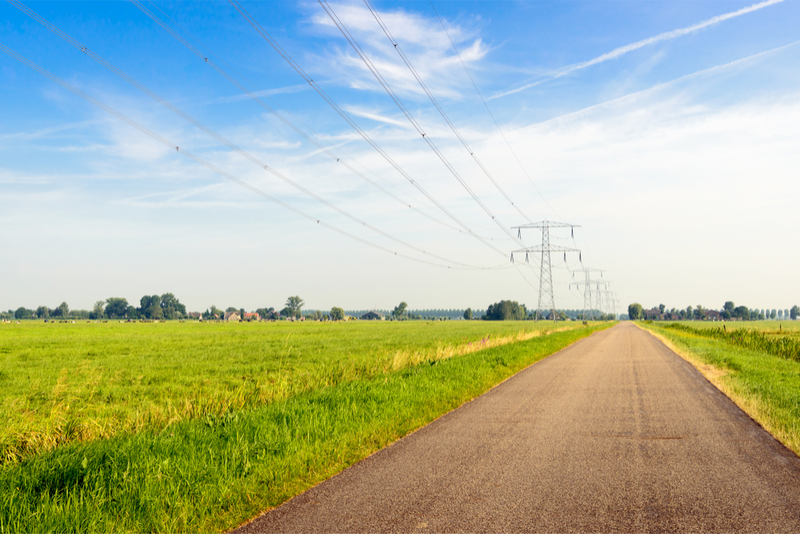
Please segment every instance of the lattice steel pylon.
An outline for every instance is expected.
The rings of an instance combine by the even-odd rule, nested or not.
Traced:
[[[518,230],[518,235],[521,239],[521,229],[538,228],[542,231],[542,242],[541,246],[529,247],[513,251],[511,255],[512,262],[514,253],[525,253],[527,262],[529,253],[541,252],[539,295],[535,318],[537,322],[542,316],[543,303],[548,308],[554,321],[558,321],[558,315],[555,305],[552,276],[551,252],[580,252],[579,249],[550,244],[550,228],[570,228],[570,231],[579,225],[544,220],[539,222],[513,227]]]
[[[583,285],[584,289],[584,318],[594,320],[594,312],[592,306],[592,284],[596,284],[605,283],[605,281],[597,280],[593,280],[591,277],[591,273],[600,273],[601,277],[605,270],[601,269],[583,267],[583,268],[572,271],[573,275],[575,273],[584,272],[585,280],[581,282],[572,282],[577,287]],[[596,300],[596,306],[598,306],[598,311],[602,312],[599,308],[600,303]],[[596,298],[600,298],[598,294]]]

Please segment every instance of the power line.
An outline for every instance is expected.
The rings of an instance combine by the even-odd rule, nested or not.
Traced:
[[[330,148],[325,146],[275,109],[247,88],[212,60],[197,49],[156,15],[137,0],[130,0],[137,8],[176,39],[207,64],[261,106],[313,145],[320,151],[342,165],[352,173],[400,203],[432,221],[460,233],[465,233],[461,229],[453,227],[410,204],[382,186],[364,175],[332,152]],[[217,56],[189,32],[155,5],[157,9],[207,51],[226,65],[253,88],[256,86],[223,59]],[[318,137],[318,133],[294,115],[272,99],[266,97],[274,104]],[[486,240],[498,240],[500,239],[483,236]]]
[[[411,244],[388,233],[362,220],[354,215],[330,202],[288,177],[269,166],[259,159],[230,141],[163,98],[70,36],[45,19],[16,0],[8,0],[19,9],[79,50],[106,68],[179,116],[240,155],[275,176],[304,194],[365,228],[399,244],[436,259],[462,266],[469,266],[469,264],[454,261]]]
[[[473,199],[494,222],[511,238],[518,241],[514,235],[491,211],[475,192],[470,187],[423,129],[397,95],[351,34],[330,6],[325,0],[317,0],[351,46],[397,106],[448,170],[457,180]]]
[[[501,136],[511,152],[523,172],[544,202],[560,220],[562,218],[554,208],[549,203],[537,186],[524,166],[510,143],[504,133],[477,86],[462,57],[452,38],[447,30],[441,17],[433,4],[432,0],[429,0],[431,6],[439,21],[470,80]]]
[[[320,86],[316,83],[272,37],[241,5],[237,0],[228,0],[251,25],[296,72],[368,143],[393,167],[416,188],[440,209],[444,213],[471,235],[496,252],[505,256],[505,253],[472,231],[469,227],[453,214],[429,193],[398,164],[378,145],[371,138]]]
[[[243,180],[219,168],[189,151],[181,148],[178,144],[156,133],[77,88],[4,45],[0,42],[0,49],[6,54],[50,79],[80,97],[166,146],[202,165],[210,170],[264,198],[308,220],[370,247],[377,249],[395,256],[432,266],[449,269],[466,270],[485,270],[502,268],[507,267],[504,265],[490,267],[468,266],[452,266],[444,265],[411,256],[385,247],[362,238],[315,217],[279,199]]]
[[[483,164],[475,153],[452,122],[425,83],[397,42],[373,5],[370,0],[364,0],[364,2],[383,31],[390,43],[398,53],[432,103],[464,147],[476,163],[497,189],[516,210],[526,219],[530,222],[533,222],[508,195]],[[327,6],[327,0],[319,0],[321,5],[324,2]]]

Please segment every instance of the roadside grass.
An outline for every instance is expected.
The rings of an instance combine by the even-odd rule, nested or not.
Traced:
[[[752,330],[762,332],[773,335],[781,335],[800,336],[800,321],[786,320],[766,320],[764,321],[733,321],[717,322],[695,321],[677,321],[673,324],[679,324],[690,328],[701,329],[705,329],[713,327],[721,329],[724,324],[726,331],[733,331],[741,329]],[[669,324],[666,321],[662,324]]]
[[[756,341],[751,345],[745,337],[746,346],[740,346],[742,336],[709,336],[707,323],[705,329],[697,329],[696,325],[687,328],[683,321],[678,328],[670,327],[670,323],[640,325],[653,333],[679,354],[695,366],[712,383],[775,437],[795,453],[800,455],[800,362],[786,355],[781,356],[774,353],[775,345],[787,340],[774,335],[761,344],[758,336],[752,336]],[[796,343],[797,335],[787,334],[788,341]],[[725,323],[727,329],[730,323]]]
[[[255,323],[51,323],[35,321],[0,326],[0,417],[5,422],[0,429],[0,465],[76,441],[106,439],[122,433],[163,429],[179,421],[217,416],[353,380],[374,377],[430,360],[439,360],[546,334],[555,328],[553,323],[468,321],[429,322]],[[557,328],[580,328],[580,323],[560,323]]]
[[[482,393],[531,364],[612,323],[575,328],[444,359],[435,358],[402,368],[337,384],[325,385],[259,406],[178,422],[160,430],[149,429],[90,442],[75,442],[0,467],[0,532],[84,531],[89,532],[204,532],[228,530],[305,490]]]

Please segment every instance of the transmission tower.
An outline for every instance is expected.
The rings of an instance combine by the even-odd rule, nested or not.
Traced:
[[[601,314],[614,313],[615,306],[614,305],[615,297],[616,293],[607,289],[609,282],[606,282],[605,288],[601,290],[601,283],[596,284],[597,306]]]
[[[587,318],[594,319],[594,313],[592,305],[592,284],[597,284],[604,283],[605,281],[590,278],[592,273],[600,273],[601,278],[604,270],[600,269],[583,267],[583,268],[572,271],[573,274],[583,272],[585,279],[581,282],[573,282],[570,286],[574,284],[577,287],[583,286],[584,290],[584,317]],[[599,303],[596,298],[596,305],[599,311]]]
[[[526,262],[529,261],[529,253],[541,253],[539,295],[535,319],[537,321],[543,317],[542,313],[543,305],[550,310],[552,319],[556,321],[558,316],[555,305],[552,277],[551,252],[563,252],[566,258],[566,252],[576,252],[581,253],[579,249],[550,244],[550,228],[570,228],[571,234],[574,228],[581,226],[545,220],[512,228],[518,229],[518,235],[521,239],[521,229],[539,228],[542,234],[542,242],[540,246],[529,247],[513,251],[510,257],[513,262],[515,253],[525,253]]]

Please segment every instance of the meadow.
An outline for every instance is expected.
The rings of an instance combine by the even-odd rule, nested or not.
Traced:
[[[686,321],[675,323],[646,323],[641,325],[654,333],[702,372],[706,378],[785,445],[800,455],[800,323],[791,321],[726,322],[722,324]]]
[[[609,324],[506,322],[414,322],[396,323],[157,323],[43,324],[1,325],[0,336],[4,462],[0,469],[0,532],[41,531],[222,531],[280,503],[474,397],[532,363]]]

